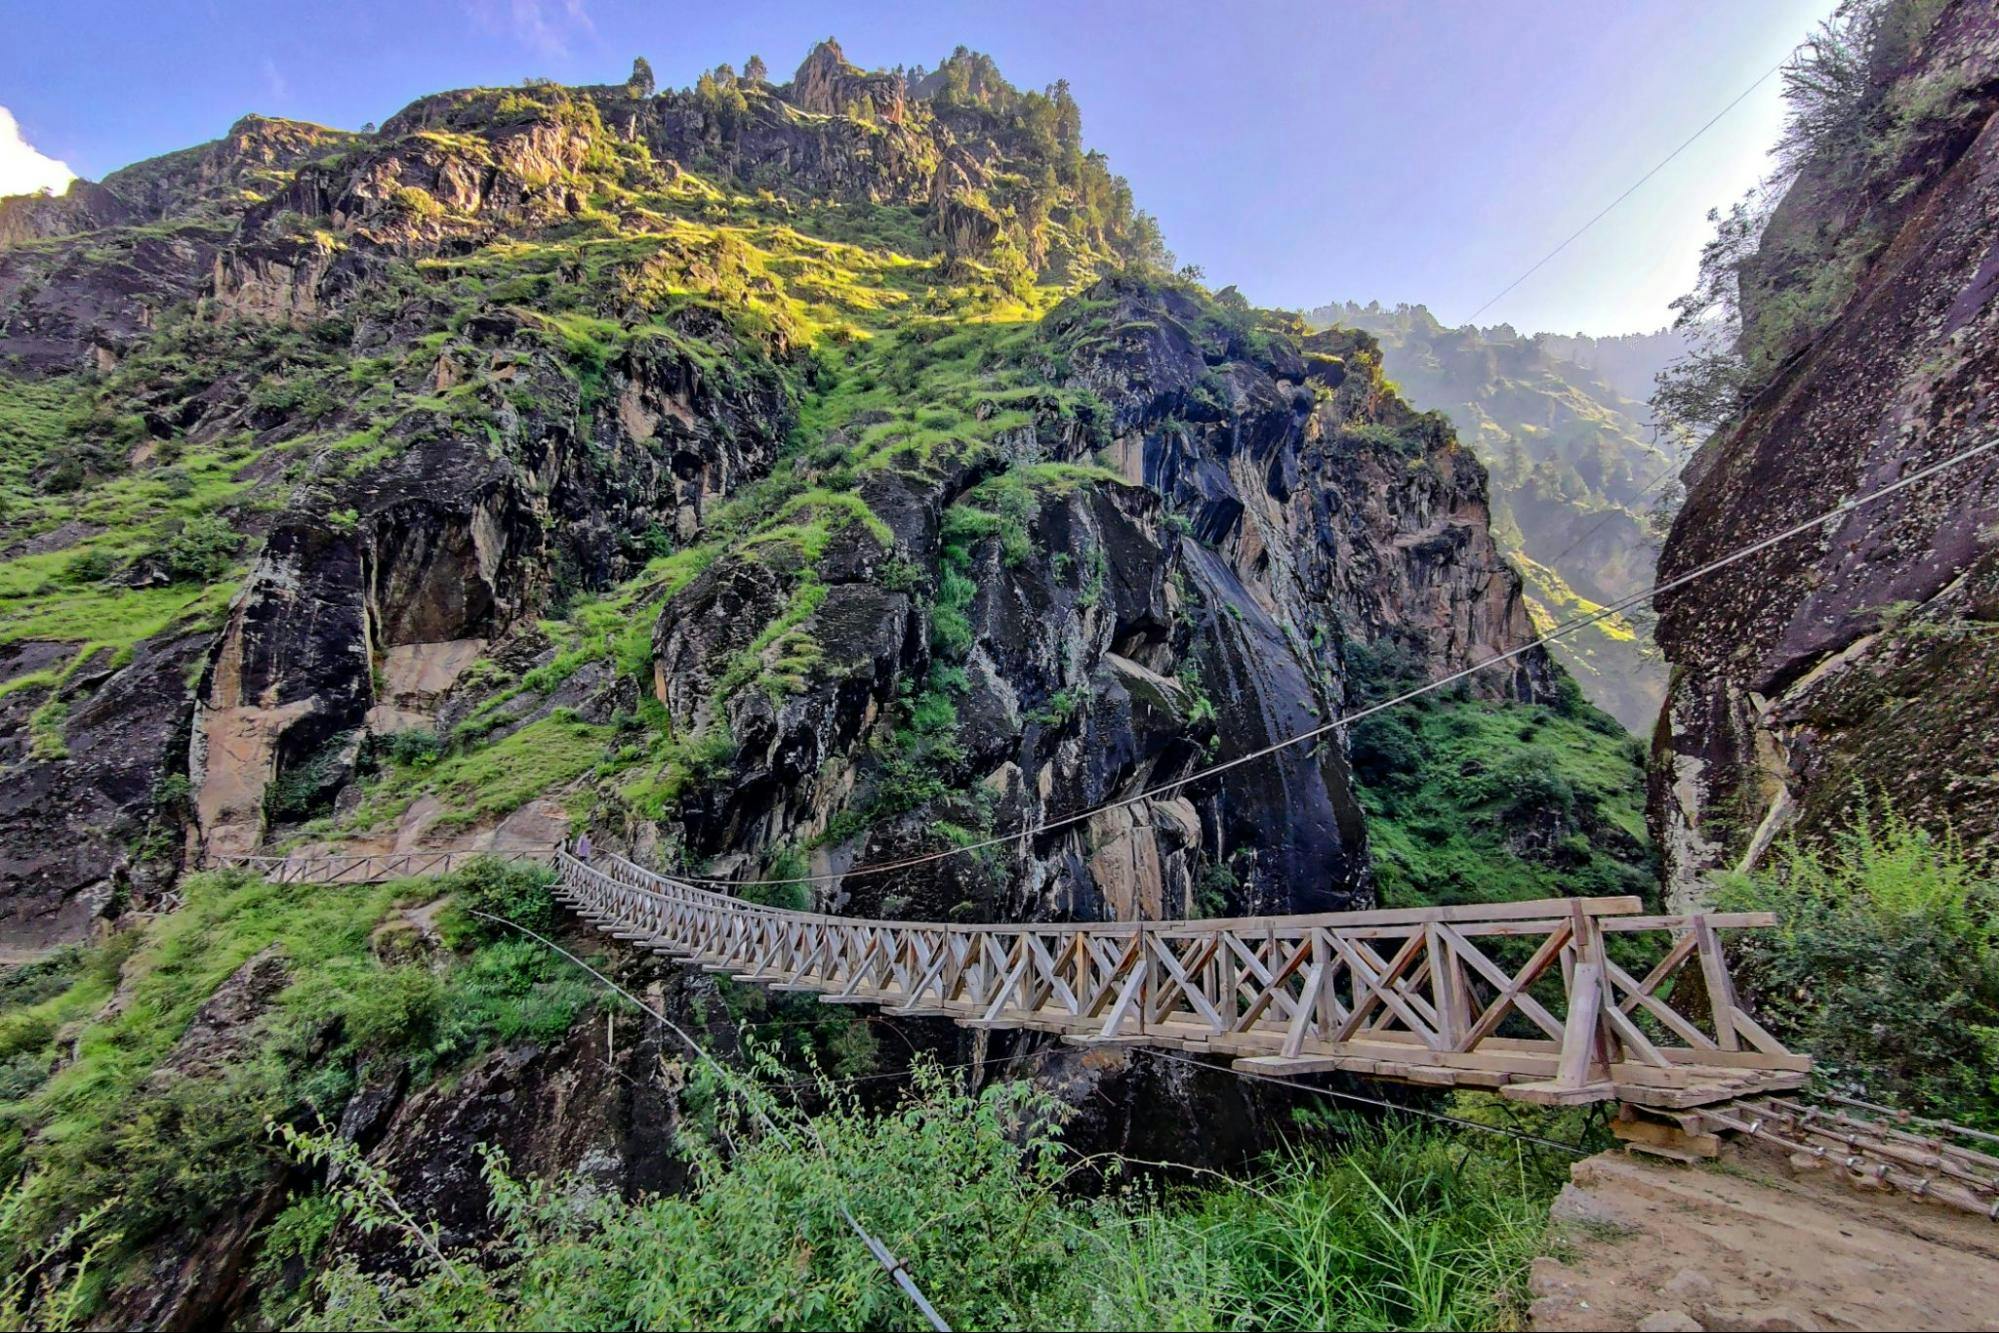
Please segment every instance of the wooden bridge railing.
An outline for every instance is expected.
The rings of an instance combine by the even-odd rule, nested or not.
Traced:
[[[1411,1082],[1492,1088],[1524,1100],[1553,1103],[1617,1100],[1659,1107],[1691,1106],[1799,1086],[1810,1059],[1789,1053],[1743,1009],[1733,990],[1717,931],[1775,924],[1763,913],[1645,916],[1636,898],[1585,898],[1300,916],[1156,922],[961,925],[838,917],[757,905],[656,874],[612,855],[588,862],[556,855],[564,896],[602,930],[697,965],[783,990],[817,992],[826,1003],[876,1003],[892,1013],[947,1016],[966,1026],[1050,1030],[1078,1043],[1136,1043],[1233,1056],[1243,1069],[1294,1074],[1337,1070]],[[1660,943],[1650,965],[1627,971],[1608,946],[1615,935]]]
[[[225,855],[212,858],[215,867],[247,869],[277,883],[360,884],[385,882],[393,879],[445,875],[480,857],[495,857],[505,861],[551,865],[557,853],[554,847],[477,850],[461,849],[364,854]]]

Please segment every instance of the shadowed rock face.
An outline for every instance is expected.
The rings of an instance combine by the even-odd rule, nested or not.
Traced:
[[[1674,682],[1655,742],[1650,812],[1677,900],[1697,899],[1702,871],[1756,858],[1786,829],[1815,835],[1839,824],[1863,798],[1979,841],[1999,833],[1999,789],[1992,777],[1999,708],[1999,461],[1987,455],[1661,598],[1659,639],[1674,667]],[[1999,265],[1992,226],[1999,202],[1999,22],[1984,5],[1958,4],[1947,11],[1900,82],[1909,89],[1946,78],[1964,89],[1950,114],[1915,141],[1878,199],[1843,201],[1888,237],[1836,321],[1792,359],[1735,424],[1708,442],[1688,470],[1689,496],[1665,550],[1660,573],[1666,579],[1776,532],[1994,436],[1990,394],[1999,377]],[[1792,229],[1822,224],[1824,183],[1834,164],[1814,163],[1793,187],[1771,226]],[[1775,276],[1776,295],[1810,275]]]

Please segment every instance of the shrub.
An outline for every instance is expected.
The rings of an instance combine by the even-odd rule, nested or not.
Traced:
[[[1865,1098],[1987,1128],[1999,1125],[1999,920],[1999,885],[1989,864],[1973,860],[1949,835],[1934,835],[1893,814],[1862,811],[1851,825],[1823,846],[1791,845],[1764,871],[1723,877],[1715,905],[1729,909],[1775,911],[1781,924],[1773,931],[1745,932],[1733,942],[1736,979],[1760,1019],[1780,1037],[1816,1055],[1821,1077]]]
[[[919,1328],[917,1311],[885,1276],[852,1226],[878,1237],[953,1326],[1109,1328],[1426,1327],[1510,1326],[1559,1174],[1539,1159],[1489,1150],[1434,1132],[1324,1117],[1315,1126],[1345,1138],[1344,1152],[1302,1148],[1281,1156],[1255,1179],[1164,1200],[1143,1188],[1080,1202],[1060,1192],[1064,1177],[1080,1167],[1060,1141],[1060,1105],[1021,1081],[972,1092],[923,1067],[902,1104],[877,1114],[822,1079],[827,1109],[808,1118],[793,1102],[739,1076],[700,1071],[693,1101],[711,1108],[683,1145],[697,1166],[688,1194],[627,1201],[566,1182],[523,1182],[489,1149],[484,1168],[502,1241],[481,1250],[444,1250],[401,1211],[386,1178],[334,1135],[286,1135],[298,1157],[343,1166],[333,1197],[362,1225],[399,1232],[415,1274],[409,1282],[383,1283],[348,1261],[321,1277],[315,1325],[333,1328],[760,1327]]]
[[[1356,774],[1367,784],[1384,784],[1400,776],[1414,773],[1422,766],[1423,754],[1421,742],[1405,721],[1390,712],[1383,712],[1366,718],[1353,726],[1352,735],[1351,761]]]
[[[109,576],[115,565],[110,553],[96,549],[89,549],[73,555],[65,564],[63,570],[63,580],[68,583],[78,585],[97,583]]]
[[[442,753],[443,741],[434,730],[417,728],[391,733],[380,741],[383,750],[392,762],[413,767],[427,767],[435,763]]]
[[[556,920],[557,906],[552,890],[556,876],[546,866],[508,863],[495,856],[482,856],[474,859],[444,879],[443,885],[460,908],[482,911],[539,932],[546,932]],[[473,934],[490,937],[511,936],[504,926],[474,918]]]
[[[432,195],[418,186],[397,186],[390,194],[388,204],[394,212],[406,218],[419,219],[438,217],[444,213],[444,206]]]
[[[242,538],[220,517],[215,515],[199,515],[185,521],[167,542],[164,553],[167,571],[175,580],[205,583],[212,582],[227,574]]]

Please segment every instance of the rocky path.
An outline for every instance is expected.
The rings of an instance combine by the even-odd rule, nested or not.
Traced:
[[[1834,1179],[1831,1171],[1790,1172],[1782,1157],[1741,1153],[1707,1166],[1687,1167],[1616,1152],[1579,1162],[1554,1206],[1556,1254],[1535,1261],[1530,1322],[1535,1330],[1999,1329],[1999,1223],[1896,1195],[1865,1192]]]

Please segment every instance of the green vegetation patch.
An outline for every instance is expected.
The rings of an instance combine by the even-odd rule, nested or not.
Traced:
[[[0,977],[0,1174],[13,1180],[0,1211],[0,1266],[16,1272],[68,1225],[88,1215],[113,1252],[86,1282],[86,1309],[121,1272],[117,1261],[166,1230],[198,1230],[276,1180],[284,1163],[265,1133],[265,1119],[314,1121],[336,1114],[367,1069],[402,1064],[421,1083],[500,1041],[558,1039],[593,1000],[581,975],[537,944],[487,928],[458,904],[553,916],[547,873],[482,860],[446,880],[349,887],[268,884],[237,873],[205,873],[184,880],[182,908],[88,949],[74,949]],[[228,985],[237,996],[208,1019],[197,1016]],[[443,898],[444,911],[419,915],[400,910]]]
[[[918,1070],[909,1096],[891,1112],[871,1112],[829,1080],[819,1085],[828,1105],[810,1116],[777,1091],[704,1067],[695,1076],[696,1101],[713,1108],[682,1144],[697,1168],[688,1194],[628,1202],[597,1192],[517,1179],[497,1153],[485,1161],[503,1244],[477,1252],[440,1252],[415,1228],[399,1227],[416,1280],[387,1286],[347,1262],[320,1279],[314,1325],[336,1328],[761,1327],[907,1328],[919,1324],[915,1307],[883,1274],[847,1219],[881,1239],[954,1328],[1478,1328],[1514,1326],[1562,1165],[1423,1130],[1342,1118],[1317,1124],[1345,1141],[1337,1148],[1296,1148],[1239,1182],[1185,1191],[1136,1186],[1081,1200],[1062,1188],[1077,1169],[1120,1171],[1115,1155],[1087,1162],[1061,1141],[1062,1107],[1018,1081],[971,1093],[934,1070]],[[391,1183],[353,1167],[353,1148],[327,1135],[297,1140],[301,1158],[351,1164],[335,1203],[360,1215],[391,1216]]]
[[[1974,857],[1951,836],[1924,831],[1890,810],[1862,810],[1853,824],[1821,845],[1787,845],[1753,874],[1724,876],[1716,907],[1777,912],[1780,926],[1775,931],[1745,931],[1729,941],[1735,976],[1759,1020],[1787,1042],[1816,1056],[1818,1078],[1852,1096],[1999,1132],[1999,879],[1989,858]]]
[[[494,821],[537,798],[556,794],[598,766],[614,731],[609,727],[584,721],[572,710],[559,708],[493,742],[447,753],[442,758],[416,753],[405,759],[391,758],[387,775],[369,790],[355,822],[365,827],[399,816],[421,794],[436,794],[448,807],[435,826],[442,828],[470,826]]]
[[[1454,695],[1426,696],[1364,719],[1352,729],[1352,759],[1368,823],[1382,905],[1409,906],[1624,894],[1656,898],[1656,874],[1644,817],[1644,767],[1641,746],[1614,721],[1582,701],[1573,681],[1563,676],[1564,696],[1557,706],[1498,703]]]

